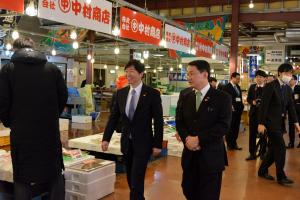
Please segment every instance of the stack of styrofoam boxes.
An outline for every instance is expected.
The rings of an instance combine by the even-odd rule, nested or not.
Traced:
[[[98,152],[102,152],[101,145],[101,143],[103,135],[101,134],[96,134],[94,135],[89,136],[73,139],[69,140],[68,142],[68,146],[71,148],[75,148],[92,151]],[[105,153],[108,153],[118,155],[122,155],[120,148],[120,140],[121,134],[115,132],[110,142],[108,151]]]
[[[79,116],[72,116],[72,122],[75,123],[92,123],[92,117],[90,116],[83,116],[77,115]]]
[[[69,129],[69,119],[64,119],[60,118],[59,121],[59,125],[60,131],[68,131]]]
[[[87,171],[80,169],[83,165],[83,164],[76,165],[66,169],[65,173],[66,183],[66,200],[97,200],[114,192],[114,187],[116,179],[115,168],[115,164],[113,161],[101,160],[96,160],[96,162],[101,163],[101,167],[90,170],[92,171]]]
[[[183,149],[183,143],[178,141],[176,138],[175,133],[176,135],[176,131],[170,128],[165,128],[164,131],[164,140],[167,140],[168,142],[168,156],[172,156],[181,157]]]

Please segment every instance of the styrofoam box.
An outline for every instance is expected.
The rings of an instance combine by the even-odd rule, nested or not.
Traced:
[[[90,116],[72,116],[72,122],[75,123],[92,123],[92,117]]]
[[[72,123],[72,129],[87,130],[92,130],[92,123]]]
[[[69,130],[69,119],[64,119],[60,118],[59,121],[60,132],[61,131],[65,131]]]
[[[84,196],[86,195],[90,197],[90,199],[99,199],[113,192],[114,190],[114,186],[116,178],[116,174],[111,174],[107,176],[97,180],[93,182],[88,184],[78,183],[79,182],[66,181],[66,191],[70,193],[76,192]],[[69,196],[73,196],[72,194]]]
[[[90,172],[86,172],[72,169],[68,168],[66,168],[65,173],[65,179],[69,181],[82,183],[83,184],[87,184],[95,181],[96,180],[101,179],[101,178],[115,173],[115,162],[111,161],[106,161],[102,163],[106,166],[104,166],[102,167],[97,169]]]

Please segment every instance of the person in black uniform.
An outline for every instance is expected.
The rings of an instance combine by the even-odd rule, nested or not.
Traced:
[[[258,176],[270,180],[275,180],[268,172],[268,168],[275,162],[276,166],[276,170],[277,182],[283,185],[287,184],[291,184],[294,182],[287,177],[284,171],[285,160],[286,156],[286,150],[285,143],[283,137],[283,130],[282,123],[283,117],[287,110],[291,120],[292,120],[298,133],[300,129],[292,97],[292,91],[288,85],[292,77],[293,67],[289,64],[286,63],[279,66],[278,71],[279,78],[266,85],[263,90],[263,94],[259,111],[258,123],[259,121],[258,130],[259,134],[267,134],[269,139],[268,148],[266,155],[261,164],[258,172]]]
[[[183,193],[188,200],[218,200],[220,196],[222,177],[222,173],[227,163],[227,156],[223,136],[230,130],[231,112],[231,97],[225,92],[212,88],[208,81],[210,74],[210,68],[209,63],[203,60],[197,60],[189,63],[188,68],[188,80],[191,86],[181,91],[177,105],[176,114],[176,128],[184,145],[184,149],[182,155],[182,166],[183,172],[182,185]]]
[[[258,115],[258,111],[261,101],[262,96],[262,92],[264,85],[266,77],[266,73],[262,70],[258,70],[255,75],[256,84],[252,84],[249,89],[248,91],[247,102],[248,102],[250,106],[249,119],[249,151],[250,155],[246,158],[247,162],[249,160],[255,160],[256,158],[256,143],[258,123],[257,119]]]
[[[242,148],[237,145],[237,141],[238,137],[242,112],[243,114],[244,107],[242,99],[242,92],[239,85],[240,81],[240,74],[236,72],[233,72],[231,76],[231,81],[222,89],[226,92],[232,97],[232,115],[231,130],[226,134],[226,138],[227,146],[228,150],[242,150]]]
[[[102,142],[102,150],[107,152],[112,135],[117,127],[118,123],[120,123],[120,129],[122,134],[121,139],[121,152],[123,153],[125,160],[127,179],[130,190],[130,200],[144,200],[144,182],[147,165],[151,155],[156,156],[160,154],[162,148],[163,134],[163,114],[160,92],[142,83],[145,68],[143,64],[136,60],[133,60],[128,62],[125,68],[125,72],[129,86],[123,88],[117,91],[112,111],[105,129]],[[152,119],[153,120],[154,130],[152,127]]]

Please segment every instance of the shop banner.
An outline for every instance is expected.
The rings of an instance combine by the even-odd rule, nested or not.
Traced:
[[[255,74],[258,69],[258,65],[257,58],[259,56],[255,55],[249,55],[249,77],[251,78],[255,78]]]
[[[206,40],[198,36],[195,36],[195,42],[196,56],[198,57],[202,57],[211,58],[213,51],[213,42],[208,40]]]
[[[165,34],[166,44],[167,48],[183,52],[188,53],[190,53],[191,41],[191,33],[188,32],[175,27],[167,24],[165,26]]]
[[[111,34],[112,18],[112,3],[105,0],[101,0],[93,1],[89,4],[86,3],[85,0],[39,0],[38,11],[38,17],[67,24],[104,33]]]
[[[271,47],[267,47],[266,49],[265,64],[281,64],[285,62],[284,57],[285,59],[285,48],[283,47],[276,47],[278,48],[274,47],[275,48]]]
[[[158,46],[161,39],[162,26],[162,22],[159,21],[150,17],[129,9],[121,7],[120,12],[120,18],[121,22],[120,24],[121,28],[120,29],[120,37],[126,38],[150,44],[156,45]]]
[[[13,11],[24,14],[24,0],[0,0],[0,9],[3,9]]]
[[[216,44],[215,47],[216,60],[226,62],[228,62],[228,59],[229,51],[228,47],[222,45]]]

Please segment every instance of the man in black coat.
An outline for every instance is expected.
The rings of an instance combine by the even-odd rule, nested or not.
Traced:
[[[61,171],[64,169],[62,155],[62,147],[60,139],[59,122],[59,118],[60,114],[63,110],[67,100],[67,89],[61,72],[55,65],[48,63],[45,55],[37,51],[33,50],[34,42],[29,38],[25,38],[16,40],[13,45],[15,52],[11,58],[11,62],[2,68],[0,74],[0,119],[6,127],[11,128],[11,152],[14,177],[15,195],[15,199],[22,200],[31,200],[31,187],[34,185],[49,185],[48,190],[51,200],[64,200],[64,179]]]
[[[163,120],[162,107],[160,93],[156,90],[143,84],[142,79],[145,68],[139,61],[133,60],[128,63],[125,67],[125,72],[129,86],[126,87],[117,91],[115,103],[104,133],[102,144],[103,151],[107,151],[113,133],[120,119],[122,136],[121,137],[121,151],[124,155],[127,174],[127,179],[130,190],[130,200],[144,200],[144,181],[147,164],[152,153],[155,157],[160,154],[162,146],[163,134]],[[154,134],[153,136],[152,123],[152,118],[154,122]]]
[[[230,130],[231,114],[231,99],[229,95],[219,90],[212,88],[209,84],[208,79],[210,75],[210,66],[206,61],[200,60],[189,63],[188,72],[188,79],[191,87],[181,91],[178,102],[176,112],[176,128],[184,145],[184,149],[182,155],[182,167],[183,171],[182,186],[185,197],[189,200],[218,200],[220,196],[222,177],[222,172],[227,164],[227,156],[223,136]]]
[[[287,111],[291,120],[292,120],[298,132],[300,131],[299,125],[292,97],[292,91],[288,85],[292,77],[293,67],[289,64],[283,64],[279,66],[278,71],[279,78],[278,79],[267,84],[263,89],[263,94],[260,108],[259,113],[258,121],[259,123],[258,127],[258,131],[261,135],[267,133],[269,140],[268,149],[264,159],[262,162],[258,172],[258,176],[270,180],[275,180],[268,172],[268,168],[275,162],[276,166],[276,174],[278,183],[283,185],[287,184],[291,184],[294,182],[292,180],[288,179],[284,171],[286,152],[285,143],[283,137],[283,132],[282,121],[284,118]]]
[[[241,119],[241,116],[243,112],[244,108],[242,97],[242,92],[239,85],[238,85],[240,81],[240,74],[236,72],[233,72],[231,76],[231,81],[222,89],[226,92],[231,96],[232,100],[232,117],[231,128],[229,132],[226,135],[227,148],[230,150],[242,150],[242,148],[237,145],[237,142],[239,131]]]
[[[263,88],[266,78],[266,74],[263,70],[258,70],[255,75],[255,79],[256,83],[251,85],[248,91],[247,100],[250,106],[249,119],[249,151],[250,155],[246,158],[247,162],[249,160],[255,160],[256,158],[256,140],[258,133],[257,134],[258,122],[258,112],[261,101]]]
[[[292,90],[293,100],[297,115],[298,119],[300,119],[300,86],[298,85],[297,84],[297,76],[295,75],[293,75],[291,80],[289,84]],[[288,149],[293,148],[294,148],[295,138],[295,128],[294,124],[292,120],[291,121],[289,116],[289,143],[287,147]],[[300,148],[300,142],[299,145],[296,147]]]

